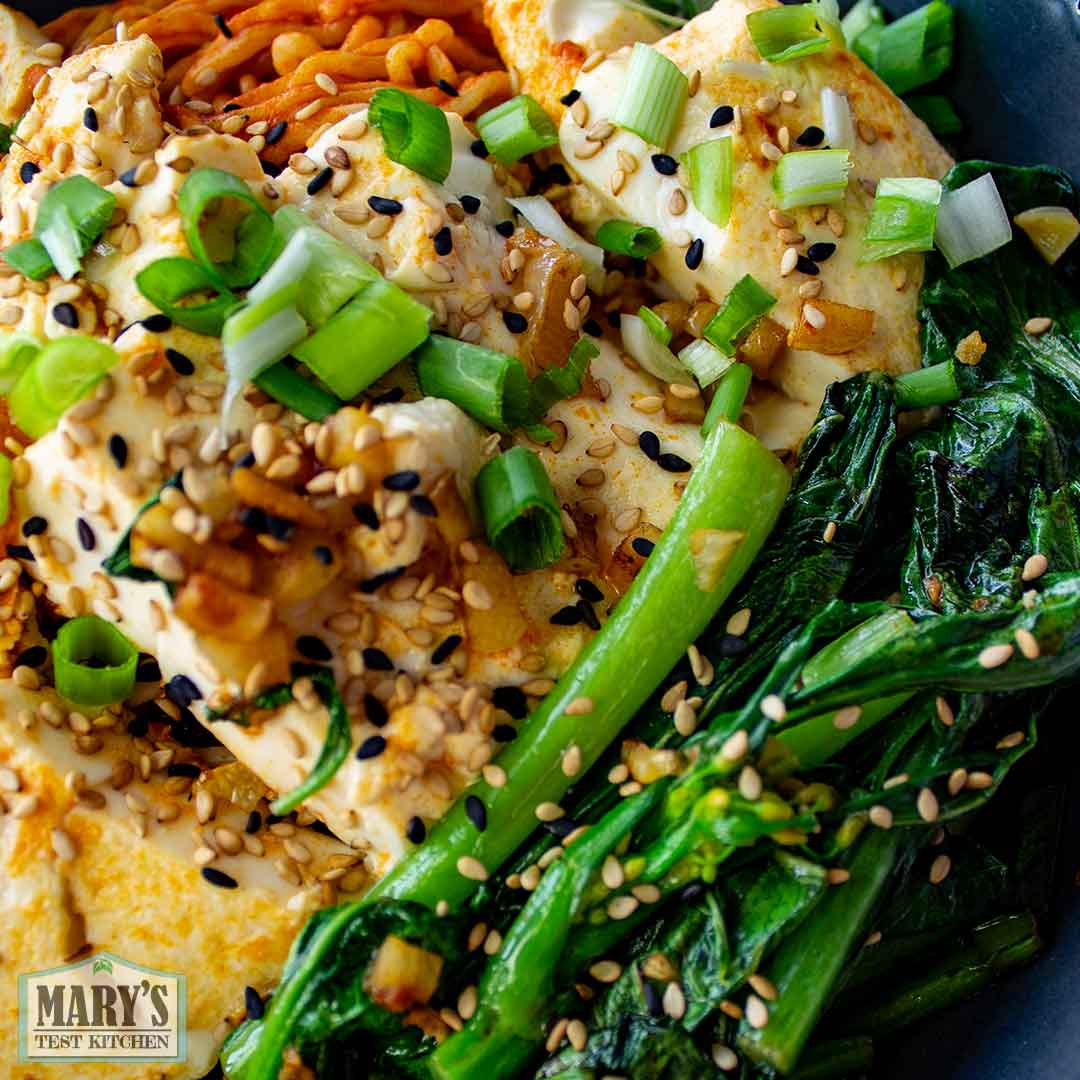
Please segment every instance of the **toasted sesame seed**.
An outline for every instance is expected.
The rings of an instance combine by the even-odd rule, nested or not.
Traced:
[[[787,714],[786,707],[782,699],[777,694],[770,694],[761,700],[760,707],[762,714],[775,723],[780,723],[785,719]]]
[[[1052,319],[1045,317],[1032,317],[1025,322],[1024,327],[1025,332],[1032,336],[1040,336],[1050,329],[1052,325]]]
[[[1043,553],[1035,553],[1026,559],[1022,572],[1022,580],[1025,582],[1033,581],[1045,574],[1048,568],[1048,559]]]
[[[775,162],[780,160],[784,155],[780,148],[769,140],[763,140],[759,148],[761,153],[767,160]]]
[[[759,773],[750,765],[745,765],[740,772],[738,779],[738,789],[741,796],[750,801],[754,801],[761,797],[763,790],[763,783]]]
[[[932,790],[928,786],[920,789],[916,804],[917,811],[922,819],[928,823],[937,820],[939,813],[939,802]]]
[[[711,1054],[714,1064],[723,1071],[728,1072],[734,1071],[739,1065],[739,1061],[738,1057],[734,1051],[726,1045],[717,1043],[713,1045],[711,1049]]]
[[[881,829],[890,829],[893,824],[893,813],[889,808],[881,804],[878,804],[870,808],[868,816],[872,824]]]
[[[679,1020],[685,1015],[686,1007],[685,995],[679,983],[673,980],[666,985],[662,998],[663,1013],[675,1020]]]
[[[862,713],[861,707],[857,705],[843,707],[834,714],[833,721],[834,727],[838,730],[845,730],[849,729],[855,725],[861,717]]]
[[[996,749],[1002,750],[1014,748],[1022,744],[1025,740],[1025,733],[1019,730],[1008,734],[1000,739],[996,744]]]
[[[607,906],[607,913],[611,919],[618,921],[628,918],[639,908],[639,902],[635,897],[628,895],[622,895],[612,899]]]
[[[948,855],[942,854],[935,858],[931,866],[929,874],[929,880],[932,885],[937,885],[942,883],[948,875],[951,869],[951,860]]]
[[[733,762],[742,758],[749,751],[749,740],[748,733],[744,730],[738,730],[726,739],[721,748],[721,755],[726,761]]]
[[[982,649],[978,656],[978,663],[985,669],[991,669],[999,667],[1007,663],[1014,653],[1014,646],[1007,643],[988,646]]]
[[[755,994],[750,994],[746,1000],[745,1014],[747,1022],[755,1029],[762,1029],[767,1025],[769,1018],[768,1008],[763,1000]]]
[[[1024,628],[1018,628],[1014,633],[1015,640],[1022,654],[1026,659],[1031,660],[1037,659],[1040,655],[1041,651],[1039,643],[1032,632]]]
[[[542,802],[535,807],[535,814],[538,820],[542,822],[549,822],[558,820],[565,816],[565,811],[558,804],[551,802]]]
[[[795,270],[799,257],[799,253],[796,247],[786,247],[781,256],[779,267],[781,276],[788,276]]]
[[[965,787],[970,790],[985,790],[993,786],[993,777],[990,773],[983,771],[974,771],[970,772],[965,783]]]
[[[950,796],[956,796],[966,785],[968,774],[967,770],[959,766],[951,772],[948,778],[947,787]]]
[[[828,884],[834,886],[845,884],[850,880],[850,872],[844,868],[831,868],[827,870],[826,879]]]
[[[483,881],[487,880],[489,875],[487,870],[479,860],[471,856],[461,856],[457,861],[457,871],[464,877],[470,880],[479,881]]]

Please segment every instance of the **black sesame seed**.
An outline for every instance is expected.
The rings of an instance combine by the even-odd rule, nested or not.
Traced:
[[[332,652],[322,639],[314,635],[300,635],[296,640],[296,646],[299,653],[307,659],[318,662],[329,662],[334,657]]]
[[[477,196],[466,194],[459,197],[459,201],[462,208],[466,213],[471,215],[477,213],[482,205],[480,200]]]
[[[578,827],[578,823],[572,819],[568,818],[563,818],[554,821],[544,822],[543,827],[549,834],[561,839],[563,839],[568,836]]]
[[[389,716],[387,708],[377,697],[370,693],[364,693],[364,709],[366,717],[369,723],[378,728],[382,728],[388,722]]]
[[[255,464],[255,458],[254,453],[249,451],[242,456],[235,464],[234,468],[239,468],[243,469],[248,468],[252,468]]]
[[[716,128],[728,125],[734,121],[734,110],[732,106],[728,105],[723,105],[716,108],[711,115],[709,123],[710,128]]]
[[[399,201],[395,199],[372,195],[368,198],[368,204],[373,211],[379,214],[394,216],[401,213],[403,209],[403,204]]]
[[[420,844],[426,839],[426,827],[422,819],[418,816],[414,816],[409,819],[406,828],[406,834],[408,839],[415,844]]]
[[[244,828],[247,834],[252,835],[258,832],[262,826],[262,814],[258,811],[254,810],[249,813]]]
[[[658,465],[666,471],[677,473],[681,473],[690,471],[692,467],[690,462],[678,455],[670,452],[661,454],[656,460]]]
[[[668,154],[658,153],[651,156],[652,163],[655,170],[662,175],[670,176],[675,174],[678,168],[678,164],[675,158]]]
[[[319,563],[325,566],[330,566],[333,562],[333,553],[330,548],[324,545],[315,545],[312,550],[312,554]]]
[[[578,607],[581,613],[582,622],[594,631],[599,631],[601,627],[600,621],[592,607],[589,603],[583,600],[579,600]]]
[[[404,389],[399,386],[392,388],[381,394],[371,399],[371,404],[374,406],[385,404],[393,404],[402,400],[404,396]]]
[[[26,649],[17,656],[15,667],[23,666],[36,668],[45,663],[48,657],[48,651],[46,646],[38,644],[30,647]]]
[[[438,517],[438,512],[437,507],[427,495],[417,493],[410,496],[410,506],[414,512],[426,517]]]
[[[796,269],[803,274],[812,275],[817,275],[820,271],[818,265],[805,255],[799,255],[796,264]]]
[[[307,194],[312,196],[316,194],[326,187],[333,175],[333,169],[329,166],[325,166],[309,181],[306,187]]]
[[[368,760],[376,757],[383,753],[386,748],[387,743],[385,738],[380,735],[373,735],[364,740],[358,748],[355,755],[358,760]]]
[[[601,327],[595,319],[589,318],[583,324],[582,328],[584,332],[593,337],[601,337],[603,332]]]
[[[385,571],[361,582],[359,587],[362,594],[372,594],[378,590],[381,586],[397,579],[403,575],[407,569],[404,565],[391,570]]]
[[[746,652],[749,646],[744,638],[734,635],[726,634],[721,639],[719,643],[718,650],[721,657],[726,658],[734,658]]]
[[[180,674],[170,679],[165,687],[165,694],[174,704],[185,708],[190,706],[195,701],[202,699],[203,695],[197,684],[188,676]]]
[[[436,81],[436,86],[450,97],[454,98],[458,97],[458,90],[450,82],[441,78]]]
[[[71,329],[77,329],[79,325],[79,316],[75,307],[69,302],[61,302],[54,305],[52,309],[52,315],[55,321],[61,325]]]
[[[277,164],[271,161],[260,158],[260,164],[264,174],[272,178],[278,177],[284,169],[285,166]]]
[[[132,167],[122,173],[119,178],[120,182],[126,187],[133,188],[137,186],[135,175],[136,171],[135,167]]]
[[[245,1008],[247,1020],[256,1021],[262,1019],[265,1010],[263,1001],[257,990],[250,986],[246,986],[244,992]],[[221,25],[225,24],[220,14],[215,16],[215,22],[221,19]],[[227,36],[231,36],[231,32]]]
[[[267,515],[263,509],[255,507],[245,507],[240,510],[238,516],[240,521],[243,526],[256,533],[265,533],[267,530]]]
[[[141,320],[141,325],[147,330],[154,333],[160,333],[165,332],[171,329],[173,324],[171,318],[163,314],[154,314]]]
[[[504,724],[498,724],[493,728],[492,735],[495,740],[502,743],[513,741],[517,735],[517,731],[512,725]]]
[[[382,487],[392,491],[412,491],[420,484],[420,474],[414,470],[402,470],[385,476]]]
[[[507,219],[496,224],[495,228],[498,233],[505,238],[511,237],[515,231],[515,227],[512,220]]]
[[[478,831],[483,832],[487,826],[487,813],[484,805],[480,798],[471,794],[466,797],[465,804],[465,812],[470,821]]]
[[[84,518],[80,517],[77,520],[77,533],[80,544],[83,549],[88,552],[94,550],[96,543],[96,536],[90,524]]]
[[[95,109],[91,106],[87,106],[84,111],[83,118],[83,124],[86,129],[92,132],[97,132],[99,128],[98,117]]]
[[[643,558],[647,558],[652,552],[655,546],[654,542],[642,537],[636,537],[632,542],[631,546],[636,553]]]
[[[473,155],[484,159],[487,155],[487,150],[486,145],[483,140],[478,138],[470,144],[470,150]]]
[[[230,39],[233,37],[233,33],[227,24],[223,15],[218,13],[213,16],[213,20],[218,29],[223,36]]]
[[[590,603],[601,603],[604,599],[604,594],[594,582],[584,578],[576,580],[575,586],[575,590],[581,598]]]
[[[797,144],[804,146],[819,146],[824,139],[825,133],[821,128],[815,125],[810,125],[801,132],[795,140]]]
[[[574,626],[581,622],[582,618],[582,613],[580,607],[576,604],[572,604],[563,607],[558,610],[550,617],[549,622],[554,625],[565,626]]]
[[[12,557],[25,561],[33,562],[37,561],[28,546],[19,544],[9,544],[7,547],[7,554]]]
[[[511,333],[518,334],[525,332],[528,327],[528,321],[526,317],[519,312],[510,310],[504,310],[502,314],[503,320],[507,328]]]
[[[695,238],[687,249],[684,259],[687,267],[691,270],[696,270],[702,262],[704,249],[704,241],[700,238]]]
[[[175,371],[182,376],[188,376],[194,374],[195,368],[193,362],[184,354],[173,348],[166,348],[165,353],[166,358]]]
[[[220,888],[233,889],[238,888],[238,882],[230,875],[222,871],[210,866],[205,866],[201,868],[201,875],[207,882]]]
[[[515,719],[523,719],[528,713],[528,704],[526,696],[520,688],[515,686],[495,687],[492,693],[492,701],[495,706],[503,710]]]
[[[352,508],[353,515],[360,523],[365,525],[372,530],[378,530],[380,526],[379,518],[373,506],[369,503],[361,501],[354,504]]]
[[[198,779],[202,772],[201,766],[193,763],[172,763],[167,768],[167,777],[182,777],[190,779]]]
[[[663,1015],[663,1007],[661,998],[659,993],[650,981],[642,981],[642,993],[646,1007],[650,1015],[654,1017],[659,1017]]]
[[[162,677],[160,666],[154,657],[145,654],[139,658],[136,673],[136,681],[142,683],[160,682]]]
[[[431,654],[431,662],[436,665],[440,664],[447,660],[460,645],[463,639],[461,635],[453,634],[444,639]]]
[[[447,256],[453,251],[453,239],[449,226],[444,226],[437,232],[433,238],[433,244],[436,254],[440,256]]]
[[[576,103],[581,97],[581,93],[576,87],[560,98],[560,101],[564,106],[569,107]]]
[[[35,162],[27,161],[20,166],[19,175],[20,179],[23,184],[29,184],[40,171],[40,167]]]
[[[274,145],[281,140],[286,132],[288,125],[287,121],[279,121],[269,128],[265,134],[265,141],[267,145]]]
[[[655,462],[660,457],[660,441],[657,435],[651,430],[645,430],[638,436],[638,443],[639,447],[646,457]]]
[[[377,647],[370,646],[363,649],[363,659],[366,666],[369,670],[384,671],[390,671],[395,669],[393,663],[386,653]]]
[[[807,251],[807,257],[817,263],[827,260],[836,250],[837,244],[830,242],[820,241],[810,245]]]
[[[48,526],[47,519],[39,515],[35,515],[27,519],[24,523],[21,530],[24,537],[28,538],[34,536],[39,535],[45,532]]]
[[[225,112],[229,112],[236,111],[240,110],[241,106],[234,102],[229,102],[224,105],[222,111]]]
[[[123,469],[126,464],[128,456],[128,448],[126,442],[122,436],[118,434],[114,434],[109,437],[108,444],[108,450],[115,464],[118,469]]]

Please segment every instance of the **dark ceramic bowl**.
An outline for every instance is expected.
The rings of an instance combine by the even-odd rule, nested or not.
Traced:
[[[1080,1001],[1080,902],[1074,890],[1080,874],[1080,754],[1062,754],[1056,778],[1070,793],[1059,858],[1058,918],[1047,951],[1037,963],[971,1001],[902,1034],[880,1052],[874,1080],[1080,1080],[1080,1029],[1076,1003]],[[1073,80],[1080,71],[1080,0],[949,0],[957,11],[957,52],[955,64],[943,83],[966,127],[949,145],[956,158],[982,157],[1018,164],[1052,163],[1080,179],[1080,101]],[[7,0],[42,23],[75,5],[65,0]],[[920,7],[926,0],[882,0],[894,15]]]

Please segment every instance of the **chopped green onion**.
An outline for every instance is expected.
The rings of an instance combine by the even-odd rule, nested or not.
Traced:
[[[141,294],[178,325],[197,333],[215,337],[220,336],[226,319],[240,302],[229,290],[219,291],[219,283],[199,264],[184,257],[167,257],[152,262],[135,276],[135,282]],[[183,299],[198,293],[213,294],[213,299],[197,304],[180,304]]]
[[[476,121],[476,129],[488,150],[502,165],[510,165],[529,154],[558,144],[558,131],[552,119],[534,98],[521,94],[482,114]]]
[[[728,224],[731,212],[733,185],[733,157],[732,140],[729,135],[698,144],[687,151],[683,158],[688,173],[692,199],[699,212],[713,224],[722,227]]]
[[[662,246],[662,239],[657,229],[623,220],[610,220],[601,225],[596,234],[597,244],[606,251],[639,259],[644,259],[658,252]]]
[[[926,124],[935,135],[944,135],[957,134],[963,130],[963,125],[950,100],[943,95],[933,94],[916,94],[905,97],[904,101],[919,118]]]
[[[959,399],[961,392],[956,376],[954,360],[950,360],[897,376],[894,381],[895,402],[898,409],[914,409],[946,404]]]
[[[259,389],[286,407],[310,420],[321,421],[341,408],[341,401],[283,362],[278,362],[257,375],[253,380]]]
[[[717,312],[705,327],[703,336],[726,356],[733,357],[739,342],[753,327],[778,301],[748,273],[732,289]]]
[[[382,88],[373,95],[368,110],[369,123],[381,132],[385,154],[388,158],[437,183],[443,184],[450,172],[452,161],[452,145],[449,124],[444,111],[438,107],[395,88]]]
[[[105,706],[123,701],[133,692],[139,651],[114,625],[95,615],[86,615],[66,621],[60,628],[52,648],[55,684],[58,693],[72,703],[85,706]]]
[[[638,316],[646,325],[655,338],[662,344],[666,346],[670,344],[673,335],[671,330],[663,319],[647,306],[642,305],[639,309]]]
[[[992,174],[988,172],[955,190],[944,192],[938,210],[935,243],[952,268],[988,254],[1007,244],[1012,239],[1012,227]]]
[[[531,411],[534,421],[540,420],[557,401],[572,397],[579,393],[590,363],[599,353],[599,349],[590,339],[582,337],[576,342],[565,365],[544,370],[531,381]]]
[[[285,240],[283,249],[265,273],[248,292],[248,302],[257,302],[277,293],[288,293],[303,319],[316,328],[322,325],[349,300],[380,276],[373,266],[332,235],[316,225],[296,207],[285,206],[274,215],[275,228]]]
[[[260,277],[273,258],[277,242],[272,219],[253,194],[246,183],[232,174],[214,168],[199,168],[189,173],[176,198],[185,237],[194,257],[221,287],[236,288],[250,285]],[[233,225],[232,209],[236,202],[251,208]],[[216,209],[212,222],[204,222],[212,207]]]
[[[70,211],[65,204],[55,207],[50,217],[48,227],[41,229],[38,238],[46,251],[57,273],[65,280],[69,280],[78,274],[81,268],[82,245],[80,237]]]
[[[824,51],[830,45],[830,38],[818,28],[818,13],[814,5],[808,3],[763,9],[752,12],[746,16],[746,25],[754,44],[762,58],[771,63],[781,63],[805,57]]]
[[[733,359],[727,356],[705,339],[695,339],[678,353],[678,359],[694,376],[700,386],[707,387],[717,380],[734,363]]]
[[[2,256],[5,262],[25,277],[37,281],[47,278],[54,270],[53,263],[48,253],[40,241],[31,238],[19,242],[4,250]]]
[[[493,548],[501,554],[513,570],[534,570],[549,565],[560,557],[564,548],[560,509],[549,477],[540,459],[535,452],[519,446],[495,457],[482,468],[476,477],[476,493],[487,536]]]
[[[882,29],[877,37],[873,65],[874,70],[895,93],[902,94],[933,81],[942,75],[951,64],[954,32],[952,8],[941,0],[932,0],[928,4],[896,20]]]
[[[843,200],[852,163],[847,149],[827,149],[785,154],[777,164],[773,177],[773,187],[783,209],[838,202]]]
[[[848,97],[825,86],[821,91],[822,123],[826,144],[835,149],[852,149],[855,144],[855,128]]]
[[[418,379],[424,395],[448,399],[474,419],[496,431],[509,432],[531,421],[529,379],[523,366],[517,358],[437,334],[429,337],[415,354]]]
[[[721,421],[737,424],[752,379],[752,369],[745,363],[733,363],[721,377],[701,427],[702,436],[706,438]]]
[[[112,347],[89,337],[73,335],[51,340],[23,371],[8,396],[8,405],[12,418],[21,430],[36,439],[53,429],[65,411],[84,397],[118,361],[118,355]]]
[[[368,286],[294,351],[294,355],[305,364],[341,399],[349,400],[365,389],[413,351],[428,337],[432,311],[394,284],[380,278]]]
[[[838,0],[811,0],[811,5],[814,9],[818,26],[828,37],[832,45],[838,48],[846,48],[846,41],[843,30]]]
[[[13,466],[11,458],[0,454],[0,527],[7,522],[10,512],[10,492],[13,480]]]
[[[841,28],[846,42],[849,48],[853,47],[856,40],[867,30],[874,25],[880,27],[884,25],[884,14],[880,6],[873,0],[858,0],[841,20]]]
[[[675,383],[683,385],[693,385],[693,379],[676,357],[656,336],[641,317],[624,314],[620,320],[620,329],[624,348],[633,360],[648,373],[665,383]]]
[[[9,393],[23,372],[27,368],[43,347],[43,342],[33,335],[23,332],[15,332],[2,339],[0,346],[0,395]]]
[[[554,240],[562,247],[580,257],[590,285],[594,288],[601,287],[604,279],[603,260],[603,249],[587,241],[568,226],[551,202],[543,196],[524,196],[507,200],[528,222],[540,234]]]
[[[633,48],[621,94],[611,120],[616,126],[633,132],[649,144],[666,149],[688,96],[688,79],[669,58],[648,45],[637,41]]]
[[[883,178],[878,183],[871,217],[866,230],[860,263],[874,261],[907,251],[928,251],[933,247],[935,227],[942,191],[941,184],[935,180],[915,177],[911,178]]]

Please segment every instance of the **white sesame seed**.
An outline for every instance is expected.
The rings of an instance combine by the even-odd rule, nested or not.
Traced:
[[[711,1054],[715,1065],[723,1071],[730,1072],[738,1068],[739,1060],[735,1052],[730,1048],[723,1044],[714,1044],[711,1049]]]
[[[582,715],[587,715],[594,711],[594,703],[592,699],[588,697],[576,697],[567,705],[564,711],[565,715],[575,716]]]
[[[674,726],[680,735],[687,737],[693,734],[697,726],[697,717],[695,709],[684,699],[677,704],[674,714]]]
[[[1025,323],[1024,328],[1025,332],[1032,336],[1040,336],[1050,329],[1052,325],[1052,319],[1045,317],[1032,317]]]
[[[625,882],[625,875],[621,864],[615,856],[609,854],[605,859],[601,869],[601,878],[605,886],[612,890],[619,888]]]
[[[561,760],[561,767],[564,774],[569,777],[575,777],[580,771],[582,763],[582,756],[580,748],[576,744],[572,744],[564,753]]]
[[[1026,659],[1031,660],[1037,659],[1041,653],[1039,642],[1031,632],[1025,628],[1018,628],[1014,633],[1015,640],[1022,654]]]
[[[931,884],[937,885],[943,882],[948,875],[951,869],[951,860],[948,855],[943,854],[936,857],[931,866],[929,874],[929,880]]]
[[[635,912],[639,906],[639,902],[635,897],[628,895],[621,895],[611,900],[607,906],[607,912],[610,918],[617,921],[627,918]]]
[[[920,790],[916,804],[917,811],[922,819],[928,823],[936,820],[939,814],[939,803],[937,797],[930,788],[925,787]]]
[[[604,960],[594,963],[589,969],[590,975],[597,981],[605,984],[609,984],[615,982],[621,974],[622,970],[621,965],[614,961],[608,960]]]
[[[782,699],[777,694],[770,694],[761,700],[760,708],[763,715],[767,718],[776,723],[780,723],[786,718],[787,712],[786,707]]]
[[[77,853],[75,844],[69,834],[59,827],[51,829],[50,838],[53,851],[61,861],[71,861],[75,859]]]
[[[457,1011],[463,1020],[468,1020],[475,1014],[477,1006],[477,989],[475,985],[470,985],[460,994],[457,1004]]]
[[[794,271],[798,261],[799,253],[797,248],[793,247],[787,247],[782,254],[779,267],[781,276],[787,277]]]
[[[1002,750],[1014,748],[1022,744],[1025,740],[1025,735],[1023,731],[1014,731],[1001,738],[996,744],[996,749]]]
[[[891,829],[893,824],[893,813],[889,808],[880,804],[871,807],[869,811],[869,819],[874,826],[883,829]]]
[[[762,1029],[767,1025],[769,1018],[768,1008],[763,1000],[755,994],[750,994],[747,999],[745,1009],[745,1014],[747,1022],[756,1029]]]
[[[767,978],[759,973],[754,973],[748,977],[748,983],[751,987],[760,997],[766,1001],[773,1002],[777,1000],[779,995],[775,985]]]
[[[675,1020],[679,1020],[684,1016],[686,1009],[686,1002],[685,995],[679,983],[672,981],[667,984],[662,997],[662,1004],[665,1014]]]
[[[569,1022],[566,1031],[566,1036],[575,1050],[580,1051],[584,1050],[587,1044],[588,1038],[588,1033],[585,1023],[579,1019],[574,1019]]]
[[[834,727],[838,730],[845,730],[849,729],[855,725],[861,717],[862,711],[860,706],[856,705],[843,707],[834,714],[833,721]]]
[[[557,804],[553,802],[542,802],[535,807],[535,814],[537,819],[543,822],[549,822],[557,820],[565,816],[565,811]]]
[[[763,789],[763,783],[759,773],[750,765],[745,765],[740,772],[738,780],[738,789],[741,796],[750,801],[755,801],[761,796]]]
[[[814,305],[808,303],[803,305],[803,314],[806,321],[810,326],[816,329],[821,329],[827,324],[827,319],[824,313]]]
[[[993,777],[988,773],[984,771],[974,771],[969,773],[965,785],[968,790],[985,790],[989,788],[993,785]]]
[[[487,870],[479,860],[471,856],[461,856],[457,861],[457,871],[464,877],[470,880],[479,881],[486,881],[489,875]]]
[[[1022,581],[1027,582],[1035,580],[1042,576],[1048,570],[1048,559],[1044,554],[1036,553],[1027,558],[1024,565],[1022,573]]]
[[[739,730],[727,738],[721,747],[721,756],[727,761],[737,761],[746,754],[749,748],[749,740],[748,733],[744,730]]]
[[[1015,650],[1013,645],[1006,643],[987,646],[981,650],[978,656],[978,664],[985,669],[993,669],[1001,666],[1008,662]]]

